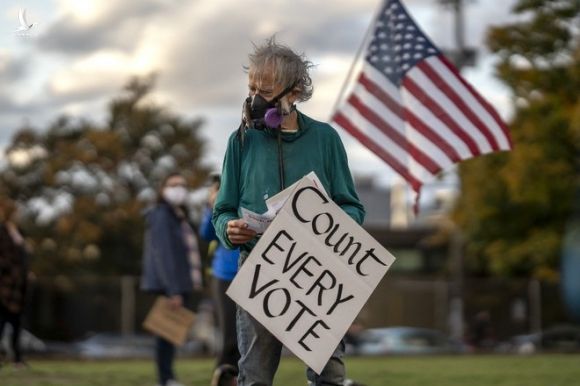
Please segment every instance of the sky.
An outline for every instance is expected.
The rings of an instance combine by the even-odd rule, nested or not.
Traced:
[[[157,85],[151,98],[176,113],[191,118],[202,116],[205,120],[203,135],[208,141],[207,164],[216,170],[220,169],[227,137],[239,124],[242,103],[247,93],[247,75],[242,71],[253,43],[258,43],[275,33],[279,41],[306,55],[316,65],[311,74],[314,85],[314,98],[297,108],[316,119],[327,121],[374,14],[380,5],[380,0],[196,0],[131,0],[123,1],[83,0],[0,0],[0,151],[6,147],[14,131],[26,124],[38,129],[44,129],[62,113],[102,122],[106,116],[107,102],[117,95],[130,76],[158,73]],[[464,70],[465,78],[508,120],[511,112],[511,100],[508,91],[494,76],[494,58],[483,46],[486,30],[492,25],[501,25],[515,19],[509,12],[516,0],[472,0],[466,2],[466,44],[479,50],[477,66]],[[453,48],[453,14],[435,0],[403,0],[404,4],[423,29],[440,48]],[[353,174],[371,176],[387,186],[396,179],[390,168],[340,128],[339,133],[346,147]],[[21,7],[26,9],[28,22],[35,23],[28,36],[19,36],[14,32],[18,26],[18,14]]]

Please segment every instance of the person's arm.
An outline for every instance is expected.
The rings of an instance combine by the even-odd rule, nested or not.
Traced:
[[[212,222],[212,208],[206,206],[200,225],[199,233],[200,231],[200,237],[204,240],[209,242],[217,239],[216,232]]]
[[[177,276],[174,252],[174,247],[171,241],[171,223],[170,214],[165,210],[158,208],[151,213],[150,222],[150,231],[152,254],[154,265],[162,281],[168,296],[178,295],[179,291],[177,287]]]
[[[226,247],[234,250],[237,246],[232,243],[229,238],[227,233],[228,229],[228,222],[238,219],[239,196],[240,186],[241,152],[241,144],[235,133],[230,136],[222,167],[221,182],[220,188],[214,206],[212,221],[215,228],[216,235],[220,242]]]
[[[330,159],[333,178],[331,180],[331,192],[329,192],[333,201],[338,205],[352,218],[356,221],[359,225],[363,223],[365,216],[365,210],[357,195],[351,173],[348,164],[347,155],[344,146],[337,133],[333,130],[333,137],[332,144],[330,149],[331,155],[328,159]]]

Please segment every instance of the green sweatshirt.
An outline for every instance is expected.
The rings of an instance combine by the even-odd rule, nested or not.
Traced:
[[[256,130],[246,130],[243,147],[239,137],[234,133],[230,136],[223,164],[220,189],[214,206],[213,221],[217,236],[224,245],[231,249],[237,247],[230,243],[226,233],[228,220],[241,218],[241,206],[257,213],[264,213],[267,209],[265,200],[281,190],[278,162],[278,149],[277,132],[273,130],[260,131]],[[360,202],[355,190],[344,147],[337,132],[330,125],[314,120],[298,111],[298,131],[294,133],[282,133],[281,144],[283,156],[285,187],[289,186],[310,172],[314,171],[333,201],[358,223],[362,224],[365,213],[363,206]],[[256,238],[240,248],[248,252],[256,243]]]

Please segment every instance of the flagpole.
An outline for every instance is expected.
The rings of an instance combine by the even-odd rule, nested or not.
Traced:
[[[374,14],[364,36],[363,40],[356,53],[355,58],[352,63],[346,78],[345,79],[340,90],[339,95],[332,108],[329,120],[332,120],[333,115],[337,110],[340,103],[344,96],[345,92],[353,73],[355,67],[365,47],[371,33],[374,29],[375,24],[379,14],[383,7],[383,2],[386,0],[382,0],[380,5],[377,10],[375,10]]]

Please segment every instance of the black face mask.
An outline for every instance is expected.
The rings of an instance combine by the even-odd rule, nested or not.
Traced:
[[[295,87],[296,83],[293,83],[270,101],[265,100],[262,96],[258,94],[253,97],[246,98],[244,105],[244,112],[247,127],[262,130],[266,128],[279,128],[283,118],[284,113],[282,112],[280,104],[280,99]]]
[[[276,107],[276,102],[277,101],[273,100],[269,102],[260,95],[258,93],[251,101],[250,108],[251,110],[252,118],[257,119],[264,117],[268,109]]]
[[[273,109],[277,110],[279,109],[277,101],[274,99],[269,102],[260,95],[258,94],[253,97],[253,99],[249,97],[250,101],[250,116],[254,124],[255,128],[259,129],[263,129],[266,127],[270,127],[266,122],[265,117],[267,112]]]

